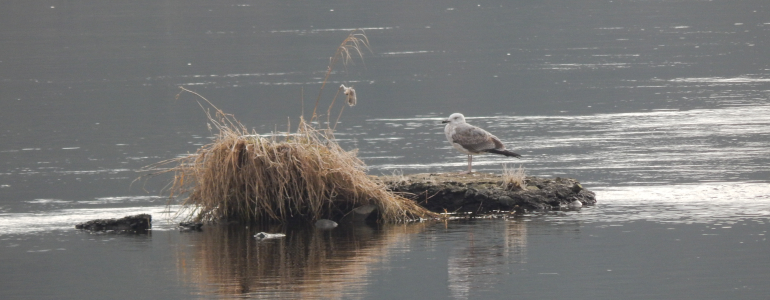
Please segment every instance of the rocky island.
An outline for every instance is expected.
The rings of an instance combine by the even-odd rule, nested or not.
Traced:
[[[452,173],[438,174],[423,173],[410,175],[370,176],[372,180],[381,182],[391,191],[415,202],[420,206],[437,213],[453,213],[477,215],[492,214],[504,212],[515,213],[581,207],[585,205],[594,205],[596,201],[594,193],[586,189],[575,179],[558,177],[548,178],[529,176],[523,177],[519,184],[506,183],[504,176],[486,173],[478,173],[464,174]],[[119,219],[106,219],[94,220],[76,225],[77,229],[94,231],[145,232],[151,228],[151,217],[148,213]],[[366,205],[354,210],[353,218],[364,219],[374,210],[374,205]],[[179,230],[192,230],[199,231],[202,223],[198,222],[182,222]]]
[[[434,212],[458,212],[480,214],[490,213],[498,211],[523,212],[537,210],[546,210],[596,204],[595,194],[583,188],[577,180],[568,178],[545,178],[529,176],[525,177],[523,186],[503,185],[504,179],[502,175],[483,173],[460,174],[456,173],[434,174],[422,173],[423,174],[383,176],[376,178],[387,185],[390,190],[415,201],[420,205]]]

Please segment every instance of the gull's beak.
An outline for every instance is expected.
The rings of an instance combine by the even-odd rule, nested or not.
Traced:
[[[449,119],[446,119],[441,122],[443,123],[449,123],[450,122]]]

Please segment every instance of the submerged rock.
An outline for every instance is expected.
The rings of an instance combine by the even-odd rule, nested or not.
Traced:
[[[118,219],[97,219],[75,225],[76,229],[95,231],[114,231],[119,232],[142,233],[147,232],[147,230],[151,229],[151,222],[152,216],[148,214],[138,214],[140,215],[128,216]]]
[[[183,222],[179,223],[178,228],[182,231],[201,231],[203,224],[202,222]]]
[[[325,219],[320,219],[315,222],[315,227],[319,229],[332,229],[337,227],[338,225],[339,224],[331,220]]]
[[[372,214],[377,208],[377,206],[370,204],[360,206],[352,210],[343,217],[340,221],[342,223],[364,223]],[[316,223],[316,227],[318,227],[318,223]]]
[[[568,208],[571,209],[578,209],[582,207],[583,205],[581,201],[575,200],[567,205]]]
[[[581,184],[574,179],[566,178],[544,178],[529,176],[525,178],[526,188],[503,186],[503,179],[501,175],[482,173],[460,174],[456,173],[440,174],[424,174],[419,174],[399,176],[387,176],[379,177],[392,191],[402,193],[406,197],[414,200],[425,208],[435,212],[453,212],[488,213],[496,211],[513,211],[548,210],[568,207],[577,200],[581,205],[592,205],[596,203],[595,194],[583,188]]]

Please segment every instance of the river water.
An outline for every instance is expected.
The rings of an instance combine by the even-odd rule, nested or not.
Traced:
[[[765,0],[554,1],[328,2],[309,3],[238,1],[157,1],[103,2],[19,1],[4,3],[0,12],[0,208],[0,298],[59,299],[320,298],[371,299],[418,298],[487,299],[760,299],[770,294],[767,232],[770,227],[770,8]],[[493,155],[474,158],[475,171],[500,173],[504,164],[524,167],[528,175],[575,178],[597,194],[598,205],[575,211],[538,212],[513,218],[392,225],[345,227],[323,232],[300,226],[213,226],[201,232],[179,232],[174,226],[176,208],[161,191],[170,177],[134,182],[143,166],[195,151],[212,138],[203,112],[190,94],[176,98],[180,85],[198,92],[261,134],[284,131],[303,114],[310,114],[333,51],[352,29],[363,28],[372,46],[345,68],[338,66],[321,98],[322,121],[337,85],[355,86],[359,105],[344,110],[336,135],[344,149],[356,149],[373,174],[463,171],[466,158],[446,143],[440,121],[455,111],[464,113],[469,123],[488,129],[524,158],[514,161]],[[155,218],[151,235],[90,234],[74,230],[74,224],[96,218],[110,218],[148,212]],[[261,231],[286,233],[286,238],[258,241],[251,236]]]

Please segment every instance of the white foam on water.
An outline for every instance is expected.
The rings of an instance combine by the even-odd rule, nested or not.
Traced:
[[[25,213],[0,213],[0,235],[15,234],[33,234],[58,230],[76,230],[74,225],[96,219],[105,219],[120,218],[131,215],[142,214],[149,214],[153,216],[152,224],[153,230],[171,230],[176,228],[176,224],[181,221],[175,217],[175,213],[180,208],[177,206],[143,206],[141,207],[109,208],[89,209],[70,209],[52,210],[43,212]]]
[[[722,77],[705,77],[683,78],[678,78],[672,79],[669,81],[674,82],[701,83],[755,83],[770,82],[770,78],[756,78],[745,76],[741,76],[737,77],[728,77],[730,78]]]
[[[33,200],[29,200],[25,201],[26,203],[35,204],[67,204],[72,202],[60,199],[35,199]]]
[[[417,54],[421,54],[432,53],[436,51],[420,50],[418,51],[404,51],[388,52],[381,53],[384,55],[402,55]]]
[[[94,205],[103,204],[127,203],[138,202],[142,202],[144,203],[149,202],[153,202],[166,201],[167,197],[155,196],[116,196],[112,197],[103,197],[97,198],[93,200],[85,200],[77,201],[77,203],[82,204],[90,204]]]

